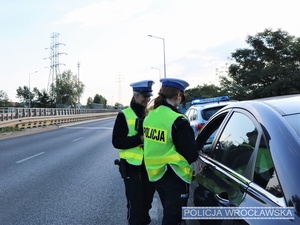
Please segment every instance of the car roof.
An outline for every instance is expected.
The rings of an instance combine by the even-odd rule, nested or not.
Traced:
[[[274,97],[262,99],[258,99],[257,101],[261,101],[278,111],[281,111],[281,114],[284,115],[292,114],[300,112],[300,94],[296,94],[298,95],[290,95]]]
[[[265,98],[257,99],[246,101],[242,101],[236,105],[237,107],[241,104],[244,105],[242,104],[248,103],[253,104],[257,103],[267,105],[277,111],[280,115],[284,116],[285,115],[295,114],[300,112],[300,94],[295,94],[297,95],[288,95],[280,96]]]
[[[197,108],[211,108],[219,106],[224,106],[229,105],[227,104],[234,102],[238,102],[234,100],[230,100],[232,101],[224,101],[216,102],[201,104],[197,104],[191,105],[191,109],[192,107]]]

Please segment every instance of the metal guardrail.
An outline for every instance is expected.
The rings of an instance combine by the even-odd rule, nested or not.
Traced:
[[[75,122],[100,118],[111,116],[115,116],[119,110],[93,109],[83,109],[61,108],[0,108],[0,128],[7,127],[11,127],[28,128],[46,126],[51,125],[55,125],[65,123]]]
[[[52,116],[74,115],[82,114],[101,113],[113,112],[117,112],[119,110],[112,110],[114,109],[109,110],[105,109],[87,109],[65,108],[21,108],[7,107],[9,108],[0,107],[0,121],[4,121],[9,120],[23,118],[31,117]]]

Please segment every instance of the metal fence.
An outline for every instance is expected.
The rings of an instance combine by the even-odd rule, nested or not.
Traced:
[[[58,116],[65,116],[73,115],[84,114],[103,113],[116,112],[119,110],[111,109],[88,109],[66,108],[28,108],[6,107],[0,107],[0,121],[6,121],[23,118],[33,117],[37,117]]]

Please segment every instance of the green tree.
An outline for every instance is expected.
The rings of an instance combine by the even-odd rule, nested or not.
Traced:
[[[123,104],[121,103],[116,102],[114,106],[114,109],[120,109],[124,108]]]
[[[93,102],[93,98],[92,97],[88,97],[87,102],[87,106],[90,108],[92,108]]]
[[[8,95],[2,90],[0,90],[0,107],[4,107],[11,106],[10,101],[9,103]]]
[[[246,43],[250,45],[250,48],[240,49],[233,53],[232,54],[232,58],[235,62],[228,67],[228,77],[221,75],[220,77],[221,91],[229,93],[230,96],[240,100],[280,95],[300,93],[300,39],[290,35],[286,32],[279,29],[273,32],[271,29],[267,29],[263,32],[259,33],[254,36],[247,36]]]
[[[29,101],[29,90],[28,86],[22,86],[24,87],[19,86],[17,90],[16,89],[17,93],[16,95],[22,102],[26,102],[28,105]],[[34,100],[35,95],[36,94],[31,92],[30,95],[31,102],[33,98]]]
[[[59,107],[68,106],[76,107],[78,100],[78,99],[82,94],[84,90],[84,84],[80,81],[78,81],[77,77],[73,74],[71,70],[67,70],[62,73],[60,77],[56,79],[55,85],[53,88],[53,92],[55,100],[56,98],[56,103]]]
[[[38,88],[34,87],[32,93],[30,90],[30,95],[31,107],[40,108],[49,108],[54,107],[54,101],[50,96],[44,88],[41,92]],[[29,88],[26,86],[22,86],[24,87],[19,87],[17,90],[17,97],[23,102],[29,103]]]
[[[44,88],[42,91],[40,91],[36,88],[34,88],[34,92],[37,97],[36,101],[33,102],[34,107],[45,108],[50,108],[54,107],[54,98],[53,100]]]
[[[107,100],[101,95],[97,94],[94,96],[94,98],[93,102],[99,104],[103,104],[105,108],[107,104]]]
[[[198,85],[197,87],[189,89],[185,91],[185,97],[186,97],[185,101],[188,102],[189,102],[196,98],[203,98],[214,97],[218,96],[223,95],[219,87],[213,84],[204,84],[202,85]]]
[[[247,85],[246,87],[242,86],[239,82],[235,80],[230,77],[224,75],[220,75],[219,80],[220,78],[220,85],[221,83],[220,89],[222,93],[226,93],[224,95],[230,96],[229,97],[230,99],[234,99],[241,100],[251,99],[252,98],[248,96],[251,94],[249,90],[247,89]]]

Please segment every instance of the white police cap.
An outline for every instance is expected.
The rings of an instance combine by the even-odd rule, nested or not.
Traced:
[[[154,83],[154,81],[150,80],[142,80],[142,81],[131,83],[130,85],[133,89],[134,92],[138,92],[143,95],[146,96],[150,96],[154,95],[152,93],[152,86]]]
[[[178,89],[183,92],[184,92],[185,89],[189,86],[188,82],[185,81],[180,79],[174,78],[164,78],[160,79],[160,82],[162,83],[162,87],[169,86],[174,87]]]

